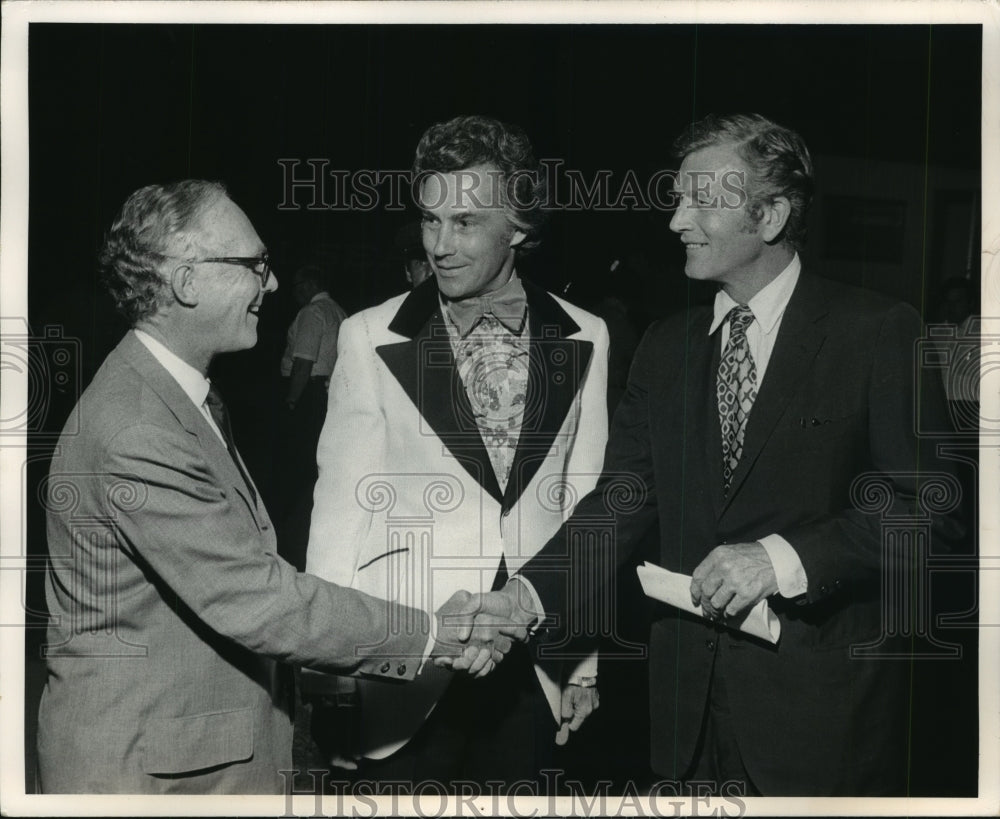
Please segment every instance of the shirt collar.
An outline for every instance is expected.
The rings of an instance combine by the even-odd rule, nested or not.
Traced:
[[[310,299],[310,303],[325,299],[329,300],[332,298],[328,292],[324,290],[317,293]]]
[[[747,304],[763,332],[767,334],[771,332],[786,308],[801,272],[801,260],[796,252],[791,261],[778,276],[751,298]],[[709,336],[721,325],[732,308],[739,305],[721,288],[715,297],[713,320],[709,330]]]
[[[492,314],[506,330],[516,336],[520,336],[526,327],[527,297],[523,286],[515,270],[504,285],[496,290],[482,295],[458,300],[447,300],[439,293],[441,308],[449,323],[458,330],[460,337],[465,338],[487,313]]]
[[[178,383],[196,406],[200,408],[204,403],[210,387],[210,381],[203,376],[199,371],[184,361],[155,338],[141,330],[134,329],[135,335],[158,361]]]

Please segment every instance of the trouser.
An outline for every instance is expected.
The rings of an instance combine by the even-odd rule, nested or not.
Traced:
[[[482,793],[504,793],[516,786],[520,795],[547,795],[547,785],[541,771],[559,763],[554,737],[558,727],[537,679],[528,648],[516,643],[510,653],[491,674],[481,680],[457,675],[416,735],[399,751],[384,760],[365,760],[359,773],[363,778],[376,781],[409,782],[418,793],[420,784],[433,781],[451,789],[457,789],[456,783],[474,782]]]

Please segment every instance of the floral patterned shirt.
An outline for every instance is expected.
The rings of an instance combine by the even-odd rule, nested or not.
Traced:
[[[513,333],[492,315],[488,313],[463,339],[450,319],[445,322],[459,373],[501,490],[506,490],[523,421],[529,371],[529,351],[530,339],[527,320],[522,321],[520,334]]]

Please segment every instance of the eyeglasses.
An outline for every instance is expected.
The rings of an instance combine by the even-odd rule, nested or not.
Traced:
[[[203,263],[218,263],[242,266],[257,275],[261,280],[261,287],[266,289],[273,272],[270,263],[269,253],[265,252],[260,257],[214,257],[198,259],[188,259],[187,262],[192,264]]]

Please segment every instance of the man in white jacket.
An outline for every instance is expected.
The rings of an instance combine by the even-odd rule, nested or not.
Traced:
[[[472,115],[432,126],[421,139],[414,164],[422,221],[422,239],[434,276],[412,291],[349,318],[342,327],[327,417],[318,450],[319,471],[307,558],[308,572],[432,613],[456,590],[487,591],[503,583],[559,528],[580,496],[594,486],[601,468],[607,433],[606,395],[608,334],[602,321],[518,277],[516,259],[538,244],[544,192],[530,144],[520,128]],[[586,649],[568,661],[545,660],[520,644],[487,678],[471,680],[427,664],[413,685],[359,684],[362,763],[367,779],[445,782],[536,779],[553,751],[597,706],[597,654]]]

